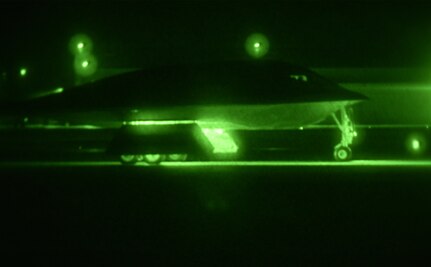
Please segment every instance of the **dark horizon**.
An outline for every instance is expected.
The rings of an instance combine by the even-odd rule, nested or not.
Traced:
[[[203,62],[218,59],[237,59],[247,57],[242,45],[248,35],[258,31],[268,36],[271,47],[268,57],[310,67],[404,67],[431,66],[431,21],[428,17],[431,3],[421,2],[406,3],[381,1],[377,2],[304,1],[272,2],[263,4],[217,1],[180,1],[140,3],[135,1],[119,2],[93,1],[89,3],[70,1],[65,3],[11,4],[2,4],[5,15],[1,20],[8,41],[0,44],[1,63],[15,65],[31,62],[48,65],[47,60],[60,65],[71,59],[66,45],[74,34],[85,33],[93,39],[94,51],[103,67],[138,67],[174,63]]]

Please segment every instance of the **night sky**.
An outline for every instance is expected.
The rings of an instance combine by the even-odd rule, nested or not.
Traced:
[[[259,2],[217,1],[92,1],[83,2],[74,1],[23,3],[1,2],[2,43],[0,41],[0,71],[15,71],[21,66],[27,66],[31,71],[28,80],[44,86],[70,83],[73,75],[73,58],[68,49],[68,43],[74,34],[83,33],[91,37],[94,43],[93,53],[98,59],[99,69],[114,68],[132,68],[168,64],[202,62],[214,60],[248,58],[243,45],[250,33],[261,32],[267,36],[271,45],[267,58],[279,59],[308,67],[315,68],[431,67],[431,2],[347,1],[263,1]]]
[[[271,44],[270,57],[289,61],[312,67],[387,67],[424,66],[431,65],[431,3],[422,2],[352,1],[295,1],[249,3],[230,1],[164,1],[151,2],[143,1],[92,1],[88,3],[69,1],[61,4],[49,3],[2,4],[1,22],[3,35],[1,63],[11,64],[30,61],[45,62],[60,58],[66,61],[69,55],[66,44],[75,33],[87,33],[94,41],[94,51],[103,67],[137,67],[156,64],[238,58],[246,57],[242,43],[250,33],[261,32],[267,35]]]

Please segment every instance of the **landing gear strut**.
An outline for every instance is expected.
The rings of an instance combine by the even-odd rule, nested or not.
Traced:
[[[349,117],[345,107],[340,109],[340,118],[339,120],[334,112],[332,115],[337,125],[341,132],[341,141],[334,148],[334,156],[335,160],[340,161],[346,161],[351,159],[352,155],[352,151],[349,146],[352,144],[353,140],[356,136],[356,133],[354,129],[352,121]]]

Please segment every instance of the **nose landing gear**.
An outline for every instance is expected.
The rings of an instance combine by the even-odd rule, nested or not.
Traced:
[[[352,144],[353,140],[357,135],[352,122],[348,115],[345,106],[340,111],[340,119],[338,119],[335,113],[331,114],[341,132],[341,141],[334,148],[334,153],[333,153],[335,160],[340,161],[346,161],[352,159],[352,151],[349,146]]]
[[[335,160],[340,161],[346,161],[350,160],[352,155],[352,151],[350,148],[350,147],[339,145],[337,145],[334,149],[334,156]]]

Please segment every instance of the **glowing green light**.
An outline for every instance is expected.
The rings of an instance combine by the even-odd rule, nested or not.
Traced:
[[[224,130],[222,129],[214,129],[214,133],[220,135],[224,134]]]
[[[75,34],[71,39],[69,43],[69,49],[72,54],[77,55],[84,53],[88,54],[92,52],[93,44],[91,40],[87,35],[83,34]]]
[[[308,166],[312,166],[351,167],[386,167],[390,166],[395,167],[410,167],[415,168],[420,167],[431,168],[431,161],[427,160],[420,161],[414,160],[358,160],[354,161],[343,162],[335,161],[229,161],[187,162],[164,162],[160,165],[167,167],[205,167],[224,167],[228,166],[232,167],[255,166],[267,167],[282,166],[301,167]]]
[[[58,93],[56,94],[61,93],[64,91],[64,88],[60,87],[56,89],[52,92],[54,93]]]
[[[267,38],[263,34],[257,33],[255,33],[250,35],[247,39],[245,43],[245,48],[248,54],[253,57],[256,58],[260,58],[266,55],[269,49],[269,42]]]
[[[27,72],[27,69],[25,68],[21,68],[20,71],[20,76],[22,76],[22,77],[26,76]]]
[[[213,149],[212,153],[217,154],[221,153],[225,154],[230,153],[228,154],[237,153],[238,151],[238,147],[230,135],[222,129],[217,129],[203,128],[202,131],[209,141],[213,147]]]
[[[420,149],[420,143],[419,141],[415,139],[416,140],[412,140],[412,144],[411,145],[413,150],[417,150],[416,151]]]
[[[416,168],[420,167],[429,170],[431,167],[431,161],[427,160],[359,160],[355,161],[344,162],[326,161],[219,161],[171,162],[162,162],[160,165],[164,167],[175,168],[206,168],[202,170],[213,172],[217,172],[221,169],[215,168],[208,169],[208,167],[238,167],[242,168],[246,166],[256,167],[254,166],[266,167],[261,171],[271,171],[273,166],[287,166],[296,167],[313,166],[344,167],[369,167],[371,166],[379,168],[381,167],[385,168],[389,166],[394,167],[404,166],[402,167]],[[122,163],[115,161],[34,161],[0,161],[0,167],[41,167],[41,166],[50,168],[67,167],[118,166]],[[145,163],[142,167],[149,167]]]
[[[46,130],[53,129],[76,129],[95,130],[100,129],[103,127],[92,125],[55,125],[37,124],[34,124],[26,126],[26,128],[39,129],[48,129]]]
[[[238,147],[232,138],[224,129],[218,128],[200,128],[208,140],[211,144],[213,148],[213,153],[237,153]],[[136,120],[134,121],[124,121],[122,125],[135,126],[152,126],[169,125],[192,124],[199,124],[199,122],[195,120],[163,120],[159,121],[153,120]]]
[[[90,76],[94,74],[97,70],[98,64],[96,59],[92,54],[83,54],[75,56],[75,60],[74,64],[75,72],[80,76]]]
[[[423,134],[419,133],[413,133],[407,138],[406,142],[407,150],[411,153],[415,155],[420,155],[424,153],[427,149],[426,147],[427,145],[427,140],[425,136]]]
[[[77,47],[80,51],[81,50],[84,48],[84,43],[83,42],[79,42],[77,45]]]
[[[124,120],[123,125],[137,126],[141,126],[160,125],[171,125],[188,124],[192,124],[197,122],[194,120],[172,120],[154,121],[148,120],[150,121],[139,120],[135,120],[137,121],[125,121]]]

